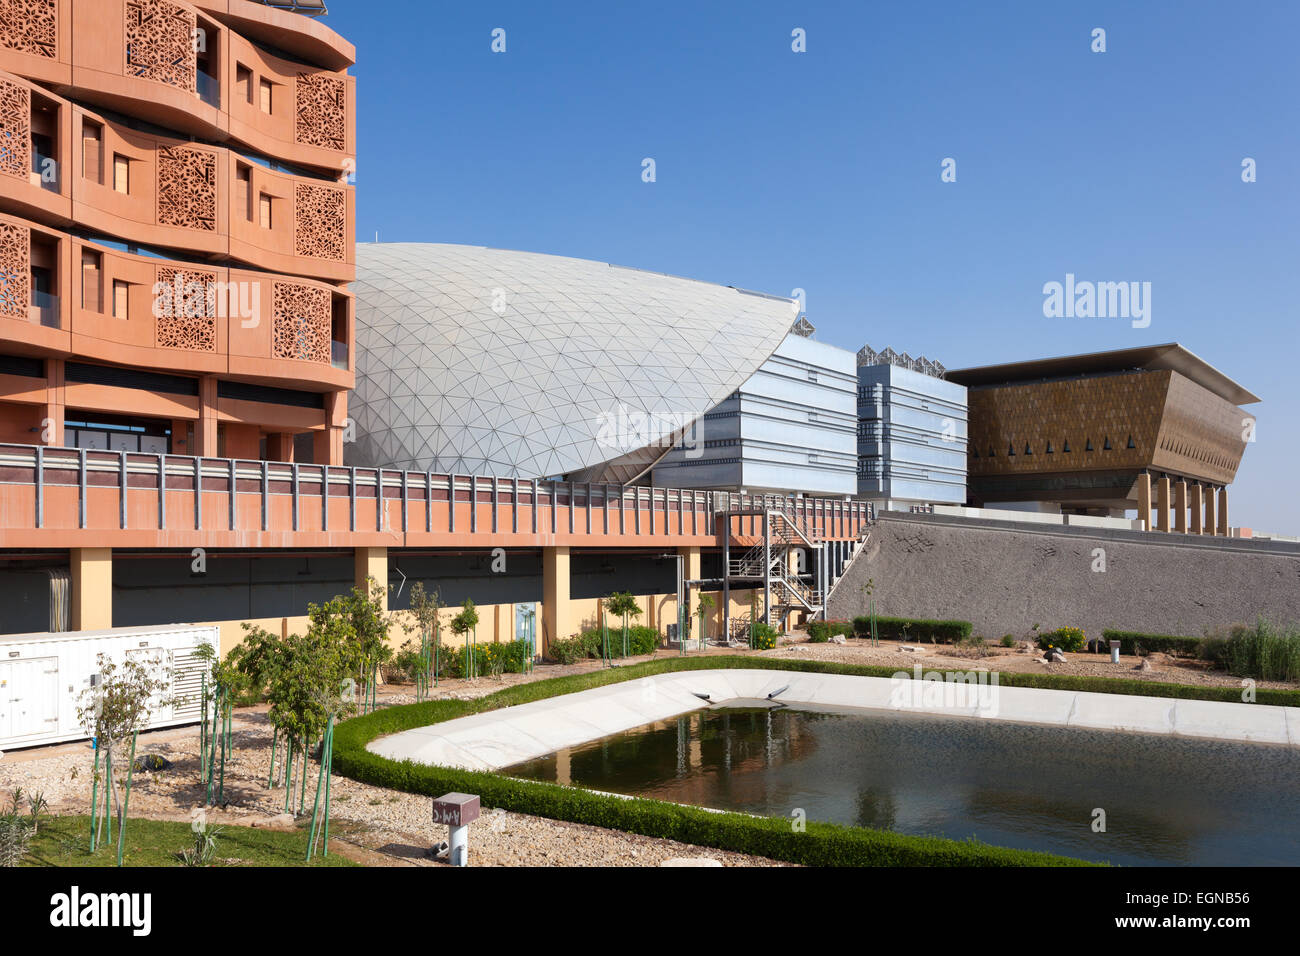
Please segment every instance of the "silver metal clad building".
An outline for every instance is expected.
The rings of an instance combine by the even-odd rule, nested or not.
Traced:
[[[810,339],[797,331],[789,334],[769,359],[739,389],[706,415],[698,432],[692,433],[653,470],[653,484],[670,487],[804,492],[809,494],[853,496],[857,490],[857,425],[855,359],[852,352]]]
[[[581,480],[628,481],[646,473],[691,423],[732,393],[764,363],[785,337],[798,311],[793,300],[587,260],[463,245],[394,243],[357,245],[356,385],[348,410],[356,425],[356,441],[344,447],[347,464],[532,478],[571,475]]]
[[[904,509],[915,504],[964,504],[966,500],[967,460],[967,388],[944,380],[942,366],[885,350],[882,354],[866,348],[859,352],[858,385],[858,496],[878,501],[882,507]]]

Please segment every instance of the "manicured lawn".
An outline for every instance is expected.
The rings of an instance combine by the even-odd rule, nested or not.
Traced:
[[[308,834],[303,830],[287,832],[255,828],[224,826],[217,840],[213,866],[353,866],[357,864],[335,853],[327,857],[318,857],[309,864],[304,861]],[[32,866],[83,867],[110,867],[116,865],[116,828],[112,845],[98,847],[94,854],[89,852],[89,816],[63,816],[43,819],[24,864]],[[122,865],[135,867],[180,866],[179,851],[193,846],[194,836],[189,823],[138,819],[128,819]]]

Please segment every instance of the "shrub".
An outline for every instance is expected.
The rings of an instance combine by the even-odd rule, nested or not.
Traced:
[[[559,664],[571,664],[584,658],[600,658],[602,654],[602,631],[598,628],[592,628],[572,637],[551,642],[547,650],[547,656]],[[629,629],[629,642],[630,656],[653,654],[660,644],[660,636],[654,628],[643,625],[631,625]],[[622,626],[610,626],[609,631],[609,652],[612,657],[623,657]]]
[[[575,663],[578,659],[583,659],[588,656],[587,651],[580,636],[575,636],[569,638],[552,641],[548,646],[546,652],[547,658],[559,664],[566,665]]]
[[[1015,647],[1017,643],[1016,638],[1010,634],[1005,634],[1000,640],[1001,646],[1007,648]]]
[[[1205,642],[1201,639],[1191,637],[1163,635],[1107,629],[1102,632],[1103,641],[1120,640],[1122,654],[1133,655],[1143,653],[1160,652],[1194,657],[1202,655],[1202,646]]]
[[[1039,635],[1037,640],[1040,648],[1045,649],[1053,647],[1066,652],[1078,652],[1083,650],[1086,644],[1086,637],[1084,631],[1079,628],[1066,626]]]
[[[521,640],[507,642],[485,642],[472,645],[476,675],[494,675],[502,673],[518,673],[523,671],[527,653],[527,643]],[[465,659],[463,647],[454,650],[444,647],[442,653],[443,659],[441,663],[449,676],[460,677],[464,668]]]
[[[35,832],[29,821],[16,811],[8,811],[0,815],[0,867],[17,867],[27,853]]]
[[[842,635],[848,637],[853,637],[855,633],[855,626],[852,622],[840,621],[813,621],[808,624],[809,641],[813,643],[825,643],[833,636]]]
[[[932,640],[938,643],[954,643],[971,635],[972,625],[969,621],[916,619],[876,616],[877,636],[882,639],[905,640]],[[870,633],[870,616],[863,615],[854,618],[852,626],[856,634],[864,636]]]
[[[1293,624],[1286,626],[1276,625],[1260,616],[1253,627],[1235,626],[1226,638],[1210,639],[1202,643],[1203,653],[1221,663],[1232,675],[1270,680],[1287,681],[1300,681],[1300,626]]]
[[[781,634],[779,630],[763,622],[758,622],[754,627],[753,642],[754,649],[761,650],[767,650],[774,649],[777,645],[777,641]]]

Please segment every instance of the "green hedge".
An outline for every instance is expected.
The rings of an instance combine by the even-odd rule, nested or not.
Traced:
[[[600,628],[586,630],[572,637],[555,641],[548,646],[546,652],[547,658],[562,664],[570,664],[585,658],[601,658],[603,637]],[[654,628],[643,625],[630,625],[628,636],[631,657],[654,653],[660,642],[660,635]],[[621,623],[615,621],[609,628],[608,637],[611,657],[623,657],[623,636]]]
[[[1129,655],[1136,654],[1139,647],[1145,652],[1161,652],[1190,657],[1200,656],[1203,639],[1190,637],[1163,635],[1107,629],[1102,632],[1104,641],[1119,640],[1121,644],[1121,653]]]
[[[855,623],[844,621],[813,621],[808,624],[809,641],[813,643],[827,643],[832,636],[841,635],[848,637],[855,637]]]
[[[450,790],[478,794],[482,805],[813,866],[1060,866],[1089,865],[1082,861],[1038,852],[996,847],[977,842],[918,836],[808,821],[804,832],[796,832],[789,819],[717,812],[648,799],[628,799],[544,782],[520,780],[493,773],[393,761],[365,750],[368,742],[378,737],[475,713],[669,671],[739,667],[830,672],[844,668],[805,666],[816,663],[747,657],[704,658],[673,658],[519,685],[473,701],[441,700],[388,708],[342,722],[334,734],[334,769],[341,774],[369,784],[435,797]]]
[[[971,635],[972,625],[969,621],[917,619],[876,616],[875,620],[878,638],[912,641],[923,641],[932,639],[938,643],[958,643]],[[853,618],[852,627],[858,636],[870,635],[871,621],[869,616],[864,615]]]

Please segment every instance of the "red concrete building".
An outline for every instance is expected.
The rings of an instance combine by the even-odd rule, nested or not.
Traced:
[[[865,504],[838,500],[715,495],[668,489],[343,465],[349,394],[355,383],[355,138],[354,48],[321,22],[278,3],[244,0],[0,0],[0,601],[12,610],[0,634],[215,622],[224,651],[242,638],[244,621],[286,633],[306,627],[306,607],[371,580],[391,585],[394,611],[408,606],[408,579],[434,581],[449,603],[474,598],[494,639],[508,639],[534,614],[540,644],[574,633],[599,615],[598,598],[618,588],[641,595],[649,625],[666,630],[687,603],[687,583],[722,576],[722,538],[749,546],[776,509],[842,563],[870,517]],[[733,617],[748,609],[747,596],[732,590]]]
[[[0,442],[323,464],[341,464],[347,392],[353,384],[354,189],[347,180],[355,162],[354,48],[315,19],[243,0],[0,0]]]

